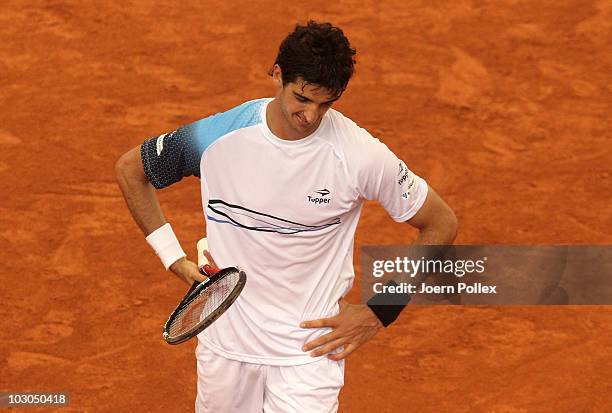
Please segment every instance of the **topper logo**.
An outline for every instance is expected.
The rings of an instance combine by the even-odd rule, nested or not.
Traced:
[[[331,202],[331,198],[324,198],[331,193],[328,189],[321,189],[323,190],[319,190],[313,191],[313,192],[321,196],[316,197],[318,196],[312,196],[308,195],[307,198],[309,202],[316,204],[327,204]]]
[[[410,176],[411,175],[410,171],[406,169],[405,173],[404,173],[398,181],[398,185],[402,185]]]

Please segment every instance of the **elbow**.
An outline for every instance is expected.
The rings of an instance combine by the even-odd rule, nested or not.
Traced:
[[[425,225],[419,227],[420,233],[416,241],[416,244],[423,245],[452,245],[458,233],[458,220],[455,214],[449,207],[445,205],[444,208],[439,209],[434,216],[431,217]]]
[[[458,219],[456,215],[452,209],[448,208],[448,212],[445,221],[445,229],[447,241],[446,244],[452,244],[456,238],[458,233],[459,224]]]
[[[452,209],[446,205],[431,224],[430,231],[436,234],[437,243],[444,245],[449,245],[453,244],[458,232],[459,223],[457,217]]]
[[[115,164],[115,176],[117,183],[121,186],[125,179],[126,173],[129,168],[128,153],[125,153],[119,158]]]
[[[148,182],[144,173],[141,160],[139,147],[136,147],[122,155],[115,164],[115,175],[118,184],[123,187],[127,181],[141,182],[143,183]]]

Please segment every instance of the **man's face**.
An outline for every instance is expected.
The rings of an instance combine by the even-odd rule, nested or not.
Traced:
[[[319,125],[325,113],[340,96],[331,94],[328,90],[316,85],[307,84],[300,78],[293,82],[280,87],[277,96],[284,119],[287,125],[299,135],[304,137],[315,131]]]

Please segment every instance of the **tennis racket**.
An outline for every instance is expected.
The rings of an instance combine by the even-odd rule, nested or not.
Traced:
[[[182,343],[195,336],[209,326],[225,312],[239,296],[246,283],[246,273],[237,267],[230,267],[219,270],[213,269],[203,251],[208,251],[208,244],[205,237],[198,242],[198,266],[202,274],[208,277],[203,283],[195,281],[189,290],[170,316],[164,326],[163,337],[166,342],[173,345]]]

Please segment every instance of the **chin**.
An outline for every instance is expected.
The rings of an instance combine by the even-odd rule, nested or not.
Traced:
[[[294,123],[294,127],[295,129],[303,132],[306,131],[311,131],[315,129],[317,125],[312,123],[308,125],[303,125],[299,120],[295,120]]]

